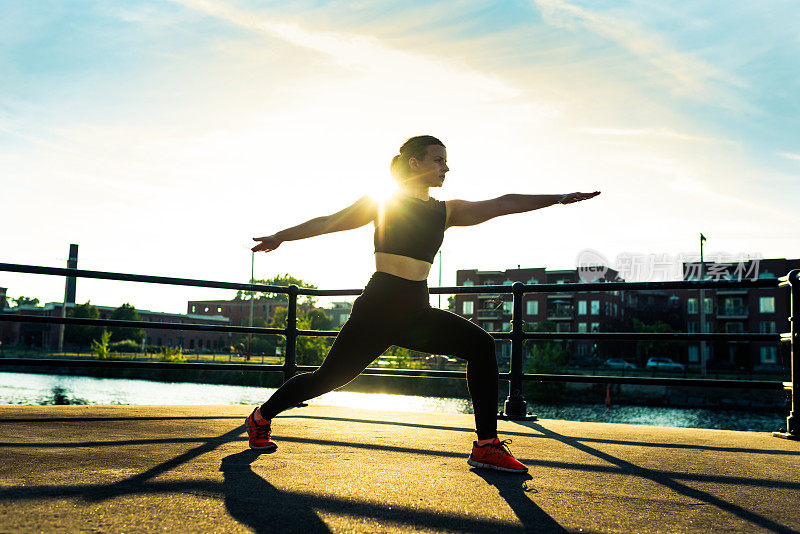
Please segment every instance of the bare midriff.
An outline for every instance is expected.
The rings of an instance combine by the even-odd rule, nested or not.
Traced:
[[[432,264],[425,261],[405,256],[381,252],[375,252],[376,270],[404,278],[408,280],[420,281],[427,280]]]

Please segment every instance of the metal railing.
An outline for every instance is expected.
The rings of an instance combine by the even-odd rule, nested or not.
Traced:
[[[509,381],[509,390],[502,416],[516,420],[530,418],[522,391],[523,381],[687,386],[777,390],[786,389],[791,392],[791,403],[786,432],[774,434],[793,439],[800,439],[800,425],[797,414],[797,397],[794,392],[800,379],[800,334],[796,319],[800,314],[800,270],[793,270],[781,279],[676,281],[662,282],[606,282],[526,285],[518,281],[511,285],[441,287],[430,288],[430,294],[509,294],[513,296],[512,328],[511,332],[490,332],[494,339],[511,340],[510,371],[500,374],[500,379]],[[772,288],[788,287],[791,293],[790,312],[790,332],[782,334],[749,333],[733,334],[726,333],[558,332],[524,332],[523,327],[523,296],[528,293],[622,291],[641,290]],[[551,340],[555,339],[688,341],[744,341],[789,342],[791,346],[791,382],[773,381],[582,375],[523,373],[523,341],[528,340]],[[361,289],[326,290],[244,283],[237,283],[74,269],[0,263],[0,271],[21,273],[250,291],[259,292],[284,293],[289,297],[286,328],[253,327],[176,323],[22,315],[0,312],[0,321],[99,326],[284,335],[286,339],[285,357],[283,365],[53,359],[3,358],[2,365],[154,368],[257,371],[282,371],[286,380],[299,371],[313,371],[316,367],[296,365],[296,344],[298,336],[336,336],[338,331],[297,330],[297,296],[345,296],[360,295]],[[454,378],[463,376],[463,372],[453,371],[367,368],[363,374]]]

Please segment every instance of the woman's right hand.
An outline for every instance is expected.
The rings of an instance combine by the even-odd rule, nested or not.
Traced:
[[[251,250],[255,252],[263,251],[268,252],[276,249],[283,242],[274,236],[275,235],[261,237],[253,238],[254,241],[260,241],[260,243],[253,247]]]

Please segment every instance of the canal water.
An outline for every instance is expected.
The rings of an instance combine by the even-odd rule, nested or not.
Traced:
[[[255,405],[262,403],[275,389],[242,386],[102,378],[62,375],[0,372],[0,404],[33,405],[74,404],[135,405],[228,405],[232,404]],[[562,404],[554,405],[538,404],[530,408],[541,418],[591,422],[609,422],[674,427],[685,427],[770,432],[784,427],[786,414],[758,411],[694,409],[636,406],[613,406],[582,404]],[[428,397],[335,391],[309,401],[310,404],[361,408],[367,410],[388,410],[427,413],[443,413],[466,414],[473,413],[469,399]]]

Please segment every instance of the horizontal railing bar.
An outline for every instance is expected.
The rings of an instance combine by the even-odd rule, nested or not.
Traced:
[[[0,263],[0,271],[73,277],[78,278],[88,278],[135,282],[175,285],[263,292],[288,293],[288,286],[274,286],[257,284],[224,282],[161,276],[143,275],[75,269]]]
[[[15,322],[66,324],[89,326],[138,328],[173,330],[206,331],[285,335],[285,329],[277,328],[224,325],[209,325],[190,323],[163,323],[140,321],[43,316],[21,315],[0,312],[0,321]],[[581,339],[596,340],[654,340],[681,341],[704,340],[778,342],[790,334],[732,333],[668,333],[614,332],[577,333],[573,332],[527,332],[522,334],[524,339],[541,340]],[[321,331],[308,330],[298,330],[298,336],[335,337],[340,332],[336,330]],[[511,339],[512,332],[488,332],[496,339]]]
[[[129,360],[66,359],[46,358],[18,358],[0,357],[0,366],[7,366],[66,367],[78,367],[95,368],[99,367],[120,368],[142,368],[176,370],[209,370],[282,372],[284,369],[282,365],[256,364],[224,363],[178,362],[143,361]]]
[[[553,339],[579,339],[616,340],[650,340],[673,341],[712,340],[735,341],[757,341],[776,342],[780,340],[780,334],[744,333],[691,333],[677,332],[673,333],[617,332],[574,333],[568,332],[539,332],[531,333],[525,332],[521,337],[528,339],[548,340]]]
[[[209,325],[193,323],[168,323],[126,320],[81,318],[22,315],[4,313],[0,313],[0,321],[13,322],[68,324],[90,326],[139,328],[171,330],[181,330],[262,334],[276,334],[285,335],[285,329],[278,328],[256,327],[225,325]]]
[[[50,267],[0,263],[0,271],[63,276],[78,278],[89,278],[136,282],[239,290],[259,292],[288,293],[288,287],[245,283],[236,283],[169,277]],[[773,288],[779,286],[779,281],[776,277],[752,280],[699,280],[642,282],[602,282],[555,284],[524,284],[524,293],[579,292],[627,290],[685,289],[742,288]],[[493,285],[491,286],[470,286],[436,287],[428,289],[431,294],[512,293],[512,285]],[[300,287],[297,294],[314,296],[356,295],[361,293],[363,289],[343,290],[324,290]]]
[[[778,280],[774,278],[751,280],[697,280],[675,281],[641,282],[602,282],[551,284],[523,284],[525,293],[549,293],[609,291],[620,290],[694,289],[695,290],[720,288],[724,289],[745,288],[778,288]],[[429,292],[433,294],[503,293],[508,295],[513,291],[511,285],[493,285],[491,286],[458,286],[429,288]]]
[[[783,389],[783,383],[778,381],[739,380],[731,379],[702,379],[651,377],[605,376],[599,375],[576,375],[554,374],[523,374],[522,378],[529,381],[552,382],[598,383],[660,386],[702,387],[711,387],[757,389],[778,390]],[[501,378],[508,379],[508,374],[501,374]]]
[[[57,359],[31,358],[0,358],[0,366],[71,367],[145,368],[181,370],[224,370],[266,372],[276,372],[283,371],[283,365],[227,363],[172,362],[133,361],[125,360]],[[695,379],[683,378],[586,375],[552,374],[522,374],[522,380],[546,382],[596,383],[693,387],[719,387],[753,389],[781,390],[785,387],[782,381],[770,381],[719,379]],[[447,378],[464,378],[465,371],[457,371],[373,368],[368,366],[361,374],[395,376]],[[298,371],[311,372],[319,368],[312,366],[299,366]],[[499,378],[503,380],[510,380],[510,373],[500,373]]]

